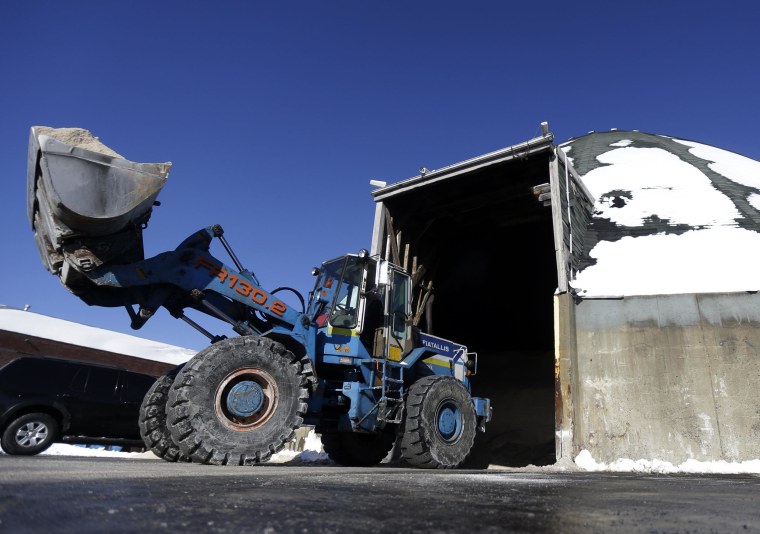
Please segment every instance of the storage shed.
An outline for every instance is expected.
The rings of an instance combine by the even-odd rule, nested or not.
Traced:
[[[599,462],[627,458],[661,459],[678,464],[688,459],[741,461],[760,457],[760,394],[754,385],[760,377],[760,337],[757,327],[760,322],[760,274],[751,268],[760,257],[760,162],[691,141],[633,131],[594,133],[557,145],[547,127],[540,137],[374,190],[376,211],[371,252],[395,260],[416,276],[415,303],[419,328],[464,344],[478,353],[479,367],[472,393],[492,398],[494,418],[476,445],[474,462],[517,466],[571,460],[585,449]]]

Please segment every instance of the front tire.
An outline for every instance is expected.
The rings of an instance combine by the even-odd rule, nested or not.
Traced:
[[[190,458],[182,454],[178,446],[173,440],[167,424],[167,417],[166,410],[169,392],[175,378],[181,366],[159,377],[147,392],[141,404],[138,423],[141,437],[146,447],[159,457],[169,462],[189,462]]]
[[[453,469],[462,465],[473,447],[477,424],[477,419],[471,397],[463,383],[451,376],[434,375],[425,377],[412,384],[407,395],[400,448],[402,458],[413,467],[436,469]]]
[[[36,455],[46,450],[58,439],[59,431],[59,423],[51,416],[44,413],[28,413],[13,420],[5,428],[0,439],[0,444],[5,452],[12,455]]]
[[[294,437],[295,431],[302,423],[307,408],[308,374],[303,361],[279,343],[263,337],[245,336],[220,341],[200,352],[188,362],[175,379],[169,393],[167,416],[170,434],[182,453],[198,463],[221,465],[249,465],[264,462],[281,449]]]
[[[329,431],[321,434],[322,447],[331,460],[341,465],[355,467],[368,467],[378,464],[387,456],[394,444],[396,435],[392,428],[373,434],[350,432],[341,432]]]

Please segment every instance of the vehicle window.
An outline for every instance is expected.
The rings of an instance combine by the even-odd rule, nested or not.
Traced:
[[[69,386],[69,390],[77,392],[84,392],[86,385],[89,372],[89,368],[85,367],[80,367],[76,372],[73,377]]]
[[[391,313],[393,321],[393,331],[396,337],[404,337],[406,329],[406,321],[409,311],[408,299],[409,289],[409,278],[398,271],[393,271],[393,281],[391,299]]]
[[[6,390],[21,386],[40,391],[46,391],[63,387],[67,384],[74,369],[69,363],[52,360],[48,360],[33,358],[22,358],[12,362],[5,366],[0,374],[0,383]]]
[[[359,259],[355,257],[347,257],[342,276],[334,298],[330,320],[330,324],[334,326],[346,328],[356,328],[358,320],[358,307],[363,271],[363,265]]]
[[[102,369],[93,367],[90,370],[87,382],[86,389],[88,396],[100,397],[104,399],[108,399],[114,396],[116,392],[117,381],[118,377],[118,371],[109,369]]]
[[[126,373],[122,373],[120,377],[120,384],[122,388],[122,401],[132,403],[141,403],[147,391],[155,382],[155,378],[143,375]]]

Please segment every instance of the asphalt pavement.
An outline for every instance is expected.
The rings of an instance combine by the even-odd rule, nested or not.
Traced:
[[[566,471],[537,468],[439,471],[419,470],[397,467],[351,468],[314,464],[271,464],[249,467],[225,467],[170,463],[155,459],[87,458],[46,456],[20,457],[0,455],[0,532],[13,534],[174,532],[213,533],[395,533],[544,532],[591,533],[626,532],[667,533],[711,533],[760,532],[760,475],[665,475]]]

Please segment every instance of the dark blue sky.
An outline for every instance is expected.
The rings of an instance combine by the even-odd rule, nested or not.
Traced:
[[[370,178],[393,182],[415,176],[421,166],[435,169],[537,136],[540,122],[547,121],[558,143],[592,130],[633,129],[699,141],[760,159],[757,122],[760,117],[759,6],[749,1],[702,3],[681,1],[623,2],[387,1],[210,2],[182,1],[35,1],[3,3],[0,12],[0,167],[3,176],[0,215],[4,235],[0,280],[0,303],[16,307],[31,304],[32,311],[193,348],[203,348],[205,339],[163,311],[139,332],[130,330],[124,309],[87,308],[42,267],[25,212],[26,154],[30,126],[84,127],[126,158],[143,162],[173,161],[174,166],[145,236],[148,256],[176,246],[187,234],[219,222],[243,263],[255,272],[266,289],[288,284],[306,293],[312,283],[310,268],[325,259],[370,246],[373,211]],[[206,326],[229,335],[224,325],[206,321]]]

